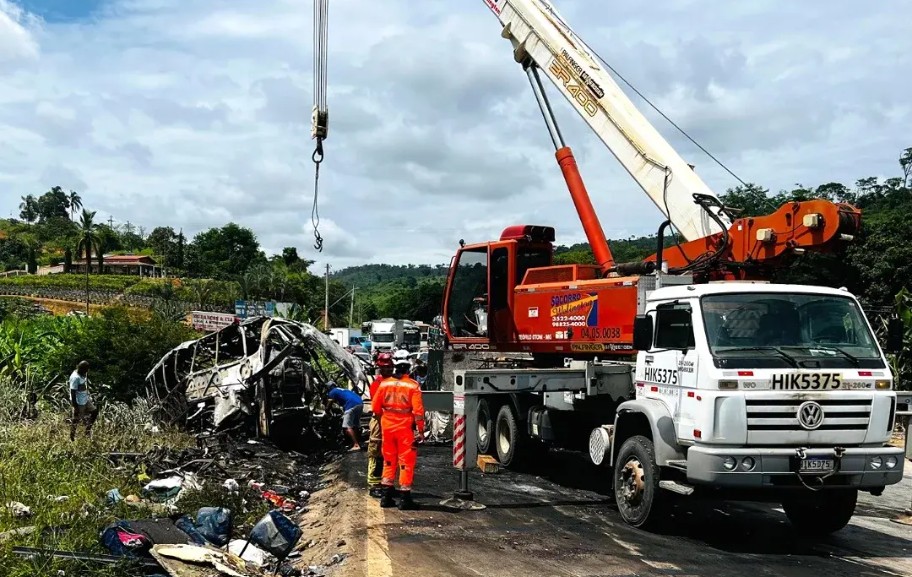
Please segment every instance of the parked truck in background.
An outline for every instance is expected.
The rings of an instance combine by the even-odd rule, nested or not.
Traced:
[[[346,328],[330,328],[330,333],[331,337],[344,347],[359,346],[363,346],[366,339],[362,334],[361,330],[356,328]]]
[[[404,336],[404,321],[390,318],[383,318],[383,319],[371,321],[371,335],[372,351],[375,353],[390,352],[397,346],[402,344]]]
[[[401,344],[401,348],[403,348],[409,352],[417,352],[420,350],[421,342],[421,331],[419,326],[414,322],[406,320],[407,321],[403,321],[403,336]]]

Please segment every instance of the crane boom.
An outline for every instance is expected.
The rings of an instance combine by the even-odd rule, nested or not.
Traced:
[[[707,214],[705,205],[694,204],[694,194],[717,199],[713,192],[638,110],[593,55],[593,51],[572,31],[552,5],[542,0],[483,0],[503,25],[502,36],[512,41],[515,61],[521,63],[532,62],[543,71],[660,210],[687,241],[696,240],[723,232],[717,222]],[[726,228],[732,224],[727,215],[719,211],[720,204],[712,209]]]

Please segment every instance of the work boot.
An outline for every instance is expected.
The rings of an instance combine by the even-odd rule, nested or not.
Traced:
[[[380,508],[388,508],[395,507],[396,503],[393,496],[394,492],[394,488],[390,486],[382,488],[384,492],[380,502]]]
[[[399,510],[419,510],[420,508],[419,504],[413,501],[411,491],[401,491],[401,500],[398,506]]]
[[[369,488],[369,496],[375,498],[382,498],[384,495],[384,489],[379,486]]]

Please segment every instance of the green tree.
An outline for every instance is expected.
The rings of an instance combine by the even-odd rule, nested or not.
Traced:
[[[282,260],[286,266],[291,267],[297,263],[301,260],[298,254],[296,247],[284,247],[282,251]]]
[[[59,186],[54,186],[37,199],[39,220],[45,221],[57,217],[61,217],[69,219],[70,215],[69,210],[69,195]]]
[[[35,196],[31,194],[21,197],[22,201],[19,206],[20,210],[20,217],[26,222],[30,224],[37,220],[39,213],[38,202]]]
[[[17,235],[6,238],[0,238],[0,265],[3,271],[23,269],[29,255],[29,247],[23,239],[24,235]]]
[[[68,200],[70,215],[70,220],[75,220],[75,213],[79,210],[83,208],[83,205],[81,197],[76,191],[71,190],[68,195]]]
[[[86,313],[89,313],[90,292],[89,289],[89,277],[91,266],[91,258],[93,249],[98,253],[99,239],[97,233],[98,225],[93,221],[97,211],[88,211],[83,207],[79,223],[80,229],[79,238],[76,249],[78,256],[84,255],[84,260],[86,267],[85,291],[86,301]]]
[[[171,269],[175,268],[179,269],[183,267],[182,244],[182,233],[176,233],[171,226],[160,226],[153,229],[145,239],[145,245],[152,249],[153,255],[159,262],[163,266]]]
[[[912,147],[904,149],[899,160],[903,173],[903,185],[908,188],[912,188]]]
[[[265,260],[265,256],[260,249],[256,236],[250,229],[242,227],[234,223],[230,223],[220,228],[213,228],[196,235],[189,247],[187,267],[188,271],[194,275],[225,279],[238,278],[244,275],[252,265]]]
[[[726,207],[739,209],[738,217],[756,216],[761,215],[768,214],[774,211],[778,206],[769,196],[769,190],[755,184],[751,183],[728,189],[724,194],[720,195],[720,199]]]

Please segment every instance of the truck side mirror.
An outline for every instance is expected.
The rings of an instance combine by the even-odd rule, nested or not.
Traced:
[[[652,316],[646,315],[637,315],[634,321],[633,332],[633,348],[636,350],[650,350],[652,346],[654,329]]]
[[[892,354],[898,354],[902,352],[903,346],[905,328],[902,318],[895,317],[888,320],[886,343],[886,352]]]

